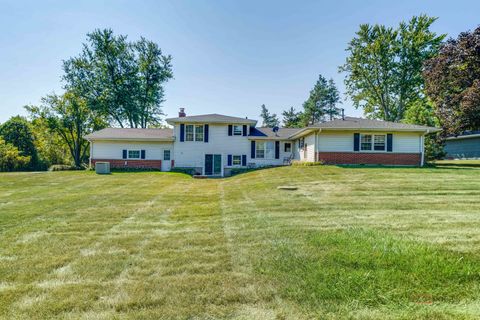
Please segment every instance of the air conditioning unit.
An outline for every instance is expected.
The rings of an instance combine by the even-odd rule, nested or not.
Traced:
[[[95,165],[95,172],[98,174],[109,174],[110,172],[110,163],[108,162],[96,162]]]

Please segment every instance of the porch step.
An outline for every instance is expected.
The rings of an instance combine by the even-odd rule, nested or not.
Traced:
[[[193,175],[193,178],[196,179],[205,179],[209,177],[205,175],[204,175]]]

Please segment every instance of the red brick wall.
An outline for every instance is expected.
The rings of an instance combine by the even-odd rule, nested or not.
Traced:
[[[92,166],[95,166],[95,162],[110,162],[110,167],[113,168],[142,168],[157,169],[161,169],[161,160],[137,160],[125,159],[121,160],[115,159],[92,159],[91,162],[92,162]]]
[[[327,164],[371,164],[394,165],[414,165],[416,166],[421,165],[421,153],[371,153],[349,152],[317,152],[317,159],[326,163]]]

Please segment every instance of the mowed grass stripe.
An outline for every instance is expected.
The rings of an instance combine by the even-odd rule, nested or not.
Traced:
[[[480,314],[478,291],[480,208],[477,198],[480,187],[480,170],[473,168],[344,168],[326,166],[322,167],[290,167],[261,170],[225,179],[198,180],[179,174],[151,173],[115,173],[107,177],[84,172],[0,174],[0,315],[5,318],[134,318],[159,319],[220,318],[259,319],[362,318],[366,319],[405,318],[477,318]],[[296,185],[297,191],[276,190],[278,185]]]

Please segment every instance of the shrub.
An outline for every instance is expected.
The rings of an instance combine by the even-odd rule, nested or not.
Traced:
[[[4,139],[0,137],[0,171],[16,171],[20,170],[25,169],[31,160],[30,156],[25,156],[21,155],[19,149],[12,144],[6,142]]]
[[[294,166],[306,167],[309,166],[317,166],[324,165],[324,161],[308,162],[296,160],[293,161],[292,161],[291,165]]]
[[[171,172],[181,173],[193,176],[194,175],[198,175],[198,174],[195,168],[187,168],[179,167],[175,167],[171,169]]]
[[[49,167],[48,171],[62,171],[79,170],[85,170],[85,168],[83,167],[78,167],[70,165],[61,164],[57,164]]]

